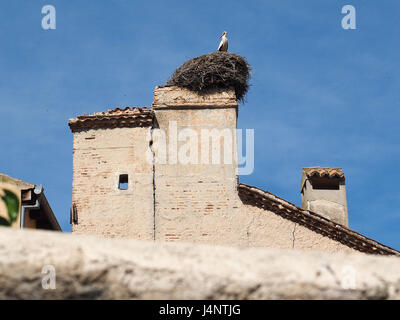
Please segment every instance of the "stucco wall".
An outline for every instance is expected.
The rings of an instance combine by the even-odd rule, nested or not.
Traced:
[[[264,209],[249,205],[242,204],[242,213],[252,217],[249,223],[244,226],[248,231],[248,242],[249,246],[258,247],[266,247],[284,249],[293,249],[305,251],[322,251],[331,253],[344,252],[359,252],[327,237],[317,233],[303,226],[281,217],[274,213]]]
[[[307,179],[302,190],[302,208],[310,211],[317,212],[323,216],[331,220],[348,227],[348,211],[346,195],[346,189],[344,181],[340,182],[338,190],[334,190],[314,189],[312,185],[308,179]]]
[[[152,163],[147,160],[145,155],[148,149],[148,136],[150,128],[113,128],[81,131],[74,134],[73,161],[73,184],[72,201],[76,204],[78,215],[78,224],[72,225],[72,232],[79,234],[91,234],[108,237],[130,237],[138,239],[153,239],[153,174]],[[129,180],[128,190],[118,190],[119,174],[128,174]]]

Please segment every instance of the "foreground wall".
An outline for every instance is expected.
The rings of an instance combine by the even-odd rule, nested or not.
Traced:
[[[325,253],[302,253],[291,250],[277,250],[257,248],[240,249],[227,247],[218,247],[180,243],[176,244],[164,244],[144,241],[100,239],[94,237],[71,235],[40,231],[29,231],[0,227],[0,299],[185,299],[400,299],[400,259],[395,257],[382,257],[357,254],[330,255]],[[46,290],[42,288],[43,270],[50,271],[53,265],[56,275],[56,288]]]

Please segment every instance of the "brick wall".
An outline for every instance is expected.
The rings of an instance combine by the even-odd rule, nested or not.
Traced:
[[[232,130],[236,125],[236,108],[227,108],[225,109],[162,110],[156,111],[156,117],[160,128],[166,130],[168,146],[170,133],[169,126],[169,121],[176,121],[178,131],[188,127],[198,134],[198,158],[199,164],[183,164],[179,162],[175,164],[155,164],[156,206],[156,239],[170,241],[191,241],[233,244],[239,235],[234,229],[235,223],[234,216],[240,205],[237,190],[236,163],[224,165],[222,151],[220,155],[222,164],[212,164],[212,154],[209,152],[209,164],[202,164],[200,160],[202,147],[201,130],[207,128],[227,129]],[[177,146],[178,153],[184,144],[190,144],[190,141],[180,141]],[[221,138],[221,150],[224,140]],[[210,151],[212,143],[209,139]]]
[[[228,152],[232,161],[225,160],[223,150],[229,150],[229,146],[225,144],[224,133],[229,133],[225,136],[229,142],[229,135],[234,138],[230,141],[230,147],[236,151],[236,138],[235,134],[237,114],[237,105],[233,91],[221,93],[217,92],[204,97],[196,95],[186,90],[166,87],[156,89],[153,107],[159,128],[166,133],[167,146],[171,145],[170,138],[180,134],[186,129],[190,129],[198,137],[193,141],[189,138],[179,140],[175,148],[180,154],[184,145],[188,146],[188,154],[195,149],[197,153],[197,163],[184,164],[180,161],[174,162],[172,157],[168,157],[168,164],[155,164],[156,206],[156,240],[167,241],[191,241],[204,243],[227,244],[232,245],[240,243],[239,239],[245,235],[238,227],[234,217],[240,210],[240,200],[237,193],[236,152]],[[213,162],[212,146],[216,147],[218,140],[220,144],[219,161]],[[203,132],[207,130],[222,134],[214,142]]]
[[[150,128],[137,128],[93,129],[75,132],[74,136],[73,157],[73,188],[72,201],[76,204],[78,215],[78,224],[73,224],[72,231],[79,234],[92,234],[107,237],[119,237],[143,239],[153,239],[154,224],[153,205],[153,172],[152,163],[146,160],[145,154],[148,149],[148,136]],[[128,174],[128,190],[119,190],[119,174]]]

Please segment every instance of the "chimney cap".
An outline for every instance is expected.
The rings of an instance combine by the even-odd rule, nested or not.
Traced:
[[[237,108],[238,104],[236,100],[234,89],[212,89],[203,94],[199,94],[188,89],[177,87],[179,86],[157,86],[154,91],[154,98],[152,106],[153,109],[177,109],[184,108],[182,109],[203,108]]]
[[[305,167],[303,168],[303,172],[308,178],[315,177],[340,178],[340,179],[344,178],[344,174],[342,168],[336,168],[324,167],[316,166],[314,167]]]
[[[302,190],[307,179],[319,178],[330,179],[335,179],[344,180],[345,178],[342,168],[337,168],[325,167],[316,166],[312,167],[303,167],[302,172],[302,177],[301,186],[300,190]]]

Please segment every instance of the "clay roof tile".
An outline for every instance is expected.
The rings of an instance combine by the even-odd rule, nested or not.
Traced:
[[[69,120],[68,124],[72,132],[82,130],[104,128],[129,127],[148,127],[152,125],[154,114],[152,109],[144,107],[128,107],[122,108],[118,107],[113,109],[110,109],[106,112],[98,112],[91,114],[85,114]]]
[[[336,178],[340,178],[340,179],[344,178],[344,174],[342,170],[342,168],[338,168],[320,167],[306,167],[302,169],[304,173],[308,178],[313,177],[323,177]]]

